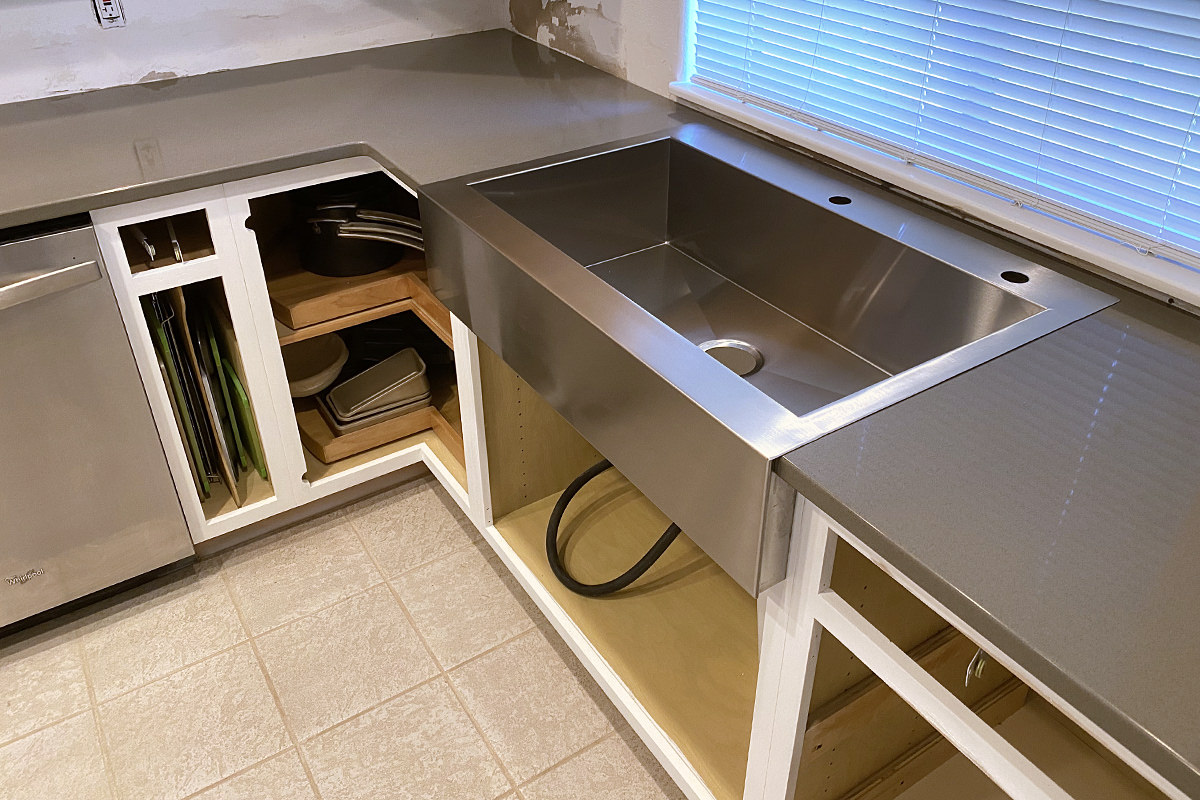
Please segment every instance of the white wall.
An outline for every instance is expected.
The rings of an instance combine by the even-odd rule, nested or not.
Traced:
[[[509,21],[503,0],[213,0],[122,0],[129,23],[125,28],[101,29],[95,20],[90,0],[0,0],[0,103],[261,64],[505,26]]]
[[[682,31],[685,0],[508,0],[509,25],[516,31],[652,91],[666,95],[669,83],[677,78],[682,50]]]

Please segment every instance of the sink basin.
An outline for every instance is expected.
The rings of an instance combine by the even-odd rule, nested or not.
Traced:
[[[436,185],[423,197],[431,283],[447,305],[752,594],[781,578],[791,515],[787,491],[775,483],[769,464],[788,451],[1104,307],[1113,299],[1048,267],[1038,257],[880,189],[722,126],[688,123],[667,134]]]

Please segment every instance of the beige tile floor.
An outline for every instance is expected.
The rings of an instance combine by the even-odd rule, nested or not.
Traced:
[[[652,800],[683,797],[436,482],[427,477],[199,563],[185,571],[35,630],[0,641],[0,800],[183,800],[388,800],[392,798],[444,800]]]

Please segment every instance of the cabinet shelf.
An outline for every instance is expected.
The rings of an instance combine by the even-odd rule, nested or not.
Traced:
[[[302,268],[291,247],[277,247],[272,254],[263,258],[272,310],[277,319],[290,328],[299,329],[377,307],[411,296],[408,283],[409,274],[424,277],[425,265],[423,254],[412,250],[390,268],[363,275],[338,277],[315,274]]]
[[[376,306],[295,329],[289,327],[276,317],[276,330],[280,345],[286,345],[376,320],[406,311],[412,311],[448,346],[453,347],[449,311],[434,296],[417,275],[410,273],[398,276],[397,282],[404,287],[402,291],[406,296]]]
[[[294,400],[296,418],[304,448],[307,481],[313,483],[393,455],[423,443],[429,448],[466,491],[465,448],[455,371],[453,365],[434,365],[428,369],[432,394],[429,406],[398,418],[402,425],[407,421],[411,432],[398,438],[326,463],[316,455],[316,450],[332,450],[331,445],[338,439],[345,439],[352,450],[357,438],[368,431],[360,431],[337,438],[316,406],[315,401],[305,398]]]
[[[213,484],[210,497],[201,502],[202,508],[206,519],[211,522],[216,521],[227,514],[237,511],[239,507],[226,487],[220,484]],[[274,492],[270,482],[260,477],[257,472],[251,471],[244,479],[245,484],[242,489],[245,494],[245,499],[241,508],[247,508],[260,502],[274,499]]]
[[[1102,755],[1047,703],[1039,698],[1032,698],[1027,704],[998,726],[997,731],[1072,796],[1092,800],[1164,800],[1164,796],[1127,768],[1114,762],[1112,757]],[[958,800],[965,797],[974,800],[1009,800],[1007,796],[962,754],[955,755],[899,796],[899,800]],[[866,790],[845,800],[874,800],[878,796]]]
[[[421,445],[425,445],[458,483],[463,495],[467,489],[466,469],[462,460],[434,429],[428,429],[330,464],[323,463],[306,448],[304,454],[306,469],[305,479],[312,485],[319,484],[344,473],[395,457]]]
[[[412,251],[391,267],[368,275],[344,277],[321,276],[302,270],[293,252],[287,249],[277,248],[263,258],[279,343],[285,345],[333,332],[405,311],[412,311],[450,347],[452,342],[449,310],[437,300],[424,282],[425,262],[422,254]]]

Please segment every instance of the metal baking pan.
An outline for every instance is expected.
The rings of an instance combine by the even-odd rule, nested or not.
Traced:
[[[325,397],[317,397],[317,403],[318,409],[322,417],[336,436],[340,436],[361,430],[401,416],[407,415],[430,406],[431,402],[431,395],[425,395],[410,402],[362,416],[352,421],[340,421],[329,407]]]
[[[410,402],[430,393],[425,364],[415,349],[406,348],[331,389],[326,397],[329,408],[341,422],[350,422],[367,415]]]

